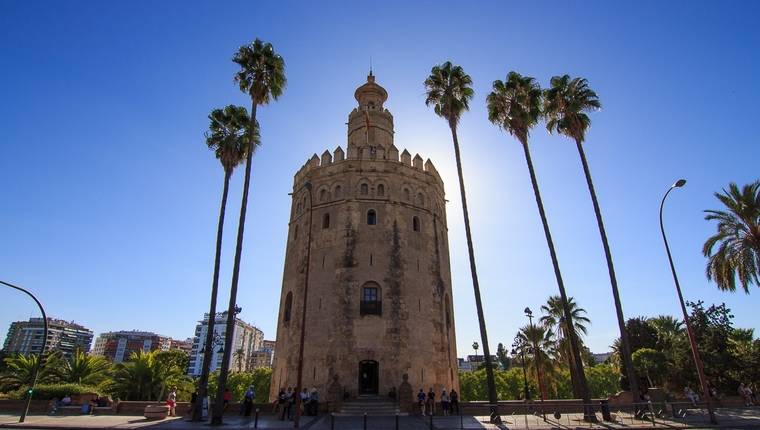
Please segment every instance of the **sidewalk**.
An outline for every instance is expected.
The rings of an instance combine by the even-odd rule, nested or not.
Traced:
[[[542,429],[606,429],[698,429],[715,428],[708,425],[707,415],[702,411],[694,411],[680,419],[656,419],[655,423],[618,417],[619,423],[602,422],[594,423],[583,422],[582,414],[564,414],[558,419],[548,413],[545,422],[541,416],[531,415],[503,415],[504,424],[500,426],[489,424],[486,416],[434,416],[433,421],[434,430],[481,429],[537,430]],[[189,422],[187,417],[168,418],[160,421],[150,421],[140,416],[107,415],[95,416],[57,416],[35,415],[28,416],[25,424],[18,423],[18,415],[1,414],[0,419],[0,428],[47,429],[134,429],[144,428],[153,430],[212,429],[206,422],[198,423]],[[726,408],[717,410],[718,428],[727,429],[760,429],[760,408]],[[400,430],[430,430],[429,417],[413,416],[400,416],[398,420]],[[345,430],[364,430],[364,416],[335,416],[334,429]],[[305,430],[331,430],[331,418],[327,414],[319,417],[302,417],[301,428]],[[367,430],[396,430],[396,417],[367,416]],[[218,428],[227,430],[255,428],[253,417],[225,416],[224,425]],[[272,416],[261,416],[258,422],[258,429],[293,429],[293,421],[281,421]]]

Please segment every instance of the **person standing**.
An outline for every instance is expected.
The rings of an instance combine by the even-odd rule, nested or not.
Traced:
[[[189,414],[192,417],[196,407],[197,407],[198,396],[198,392],[196,388],[191,395],[190,403]]]
[[[427,397],[428,409],[431,416],[436,414],[435,413],[435,393],[432,387],[431,387],[428,392]]]
[[[445,389],[443,389],[441,395],[441,400],[442,412],[444,416],[448,416],[449,414],[449,397]]]
[[[319,395],[317,390],[316,387],[313,387],[310,393],[310,404],[309,402],[310,410],[310,415],[313,416],[317,416],[319,411]]]
[[[450,402],[450,409],[452,413],[456,408],[456,414],[458,415],[460,414],[459,407],[458,394],[455,389],[452,388],[452,389],[449,394]]]
[[[423,389],[421,387],[417,396],[419,407],[420,407],[421,415],[424,416],[426,415],[425,411],[426,401],[426,396]]]
[[[255,396],[254,388],[251,384],[248,388],[244,396],[244,416],[250,416]]]
[[[287,398],[287,407],[286,405],[288,421],[293,419],[293,409],[295,402],[296,396],[298,395],[293,388],[289,387],[288,389]]]
[[[167,405],[169,409],[168,411],[168,415],[173,417],[176,416],[175,413],[177,395],[176,392],[177,388],[176,386],[172,386],[167,398]]]
[[[278,395],[277,404],[278,409],[279,407],[280,420],[282,421],[285,419],[288,399],[287,398],[287,394],[285,390],[281,388]]]

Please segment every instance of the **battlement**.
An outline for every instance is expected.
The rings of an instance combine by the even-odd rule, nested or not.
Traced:
[[[331,166],[340,163],[355,160],[400,163],[416,170],[432,175],[438,182],[442,182],[439,173],[430,159],[424,160],[418,153],[414,157],[405,149],[400,154],[395,145],[391,145],[388,149],[381,147],[372,148],[364,147],[349,147],[349,152],[347,155],[339,145],[331,154],[329,150],[325,150],[320,157],[315,152],[297,172],[294,177],[294,183],[297,184],[301,182],[308,173],[314,170]]]

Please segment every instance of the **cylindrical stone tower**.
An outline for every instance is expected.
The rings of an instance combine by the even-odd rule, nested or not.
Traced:
[[[340,147],[319,157],[315,154],[295,175],[278,322],[276,350],[270,397],[274,398],[280,388],[296,387],[307,263],[309,267],[302,387],[319,389],[322,400],[340,400],[346,392],[351,399],[361,395],[386,395],[392,388],[436,390],[459,388],[444,191],[443,183],[433,164],[404,150],[401,156],[394,145],[393,116],[383,105],[388,96],[370,72],[367,82],[356,90],[355,96],[359,104],[349,115],[347,157]],[[306,261],[308,242],[311,246],[310,261]]]

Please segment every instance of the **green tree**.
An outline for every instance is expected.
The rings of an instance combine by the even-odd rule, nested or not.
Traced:
[[[168,388],[174,385],[180,385],[187,386],[188,378],[184,373],[185,369],[178,364],[174,355],[156,351],[147,352],[141,351],[131,353],[129,361],[116,364],[113,380],[108,389],[113,395],[123,400],[144,400],[156,401],[163,400]]]
[[[430,74],[424,82],[426,93],[426,106],[433,106],[435,114],[444,119],[447,123],[451,131],[454,148],[464,220],[470,267],[476,304],[477,313],[486,369],[489,402],[494,405],[497,401],[497,395],[494,377],[494,371],[488,341],[477,273],[465,189],[457,128],[463,112],[469,110],[469,103],[474,94],[471,77],[459,66],[447,61],[432,68]]]
[[[542,115],[542,92],[539,86],[532,77],[523,76],[512,70],[507,76],[506,82],[498,80],[493,83],[493,90],[487,97],[488,118],[491,122],[512,135],[519,141],[522,146],[528,168],[535,197],[547,242],[559,290],[564,313],[567,323],[572,354],[575,360],[576,372],[578,376],[578,387],[580,391],[573,394],[583,399],[584,403],[591,404],[584,373],[578,338],[574,329],[574,324],[559,266],[558,260],[543,204],[528,144],[529,132],[538,122]]]
[[[708,280],[714,280],[720,290],[736,291],[737,278],[742,289],[748,294],[750,284],[760,285],[760,180],[743,186],[741,190],[735,183],[729,183],[729,189],[719,193],[715,193],[715,197],[724,205],[726,210],[706,210],[705,220],[718,222],[716,234],[707,239],[703,247],[703,255],[708,258],[706,273]],[[718,245],[717,251],[713,253],[713,248]]]
[[[666,370],[666,359],[664,354],[660,351],[648,348],[641,348],[634,352],[632,358],[635,369],[639,374],[644,374],[646,377],[650,387],[654,387],[661,383],[661,379]]]
[[[110,374],[112,365],[105,357],[89,355],[82,351],[76,351],[70,358],[61,361],[57,372],[61,383],[77,384],[91,386],[97,386],[108,378]]]
[[[565,322],[564,311],[561,298],[558,296],[550,296],[546,304],[541,306],[541,309],[544,314],[540,319],[540,323],[553,330],[556,335],[557,344],[556,348],[559,362],[567,365],[570,373],[570,377],[574,388],[572,392],[579,392],[578,380],[576,371],[577,367],[574,361],[568,335],[569,332]],[[572,297],[568,297],[568,303],[573,319],[574,327],[582,352],[584,347],[583,343],[582,336],[587,334],[587,327],[590,323],[590,319],[586,315],[585,309],[579,307]]]
[[[541,325],[526,325],[520,329],[517,336],[521,340],[520,344],[525,356],[527,370],[536,382],[544,399],[549,397],[549,390],[555,388],[554,378],[556,373],[556,369],[554,363],[556,356],[556,341],[554,332],[551,329]]]
[[[246,159],[252,140],[255,147],[259,142],[259,136],[257,130],[250,131],[251,122],[246,109],[239,106],[229,105],[222,109],[215,109],[208,116],[210,122],[209,129],[205,135],[207,147],[212,150],[222,166],[224,172],[222,196],[217,228],[216,246],[210,303],[206,337],[203,345],[211,345],[213,340],[217,302],[220,266],[225,215],[230,179],[235,168]],[[205,398],[208,393],[207,388],[213,348],[205,348],[202,363],[202,368],[198,384],[199,398]],[[201,408],[195,408],[193,419],[197,421],[201,419]]]
[[[39,357],[39,354],[31,354],[27,355],[18,354],[5,357],[5,369],[0,375],[0,392],[10,392],[31,385]],[[60,358],[59,354],[55,352],[47,355],[39,371],[36,382],[39,384],[50,384],[58,382],[59,378],[58,373],[59,362]]]
[[[233,57],[233,61],[240,66],[240,70],[234,75],[241,91],[250,96],[251,100],[251,109],[249,133],[251,143],[255,140],[254,133],[257,129],[256,115],[258,106],[267,104],[273,100],[277,100],[283,92],[286,85],[285,66],[283,58],[275,52],[272,45],[257,39],[250,44],[240,47],[238,51]],[[237,236],[237,240],[234,261],[226,326],[225,349],[218,384],[217,398],[222,398],[229,369],[232,350],[233,337],[237,303],[237,292],[239,279],[248,197],[250,185],[251,169],[253,150],[248,150],[246,156],[245,173]],[[223,406],[222,402],[216,402],[212,416],[212,424],[222,424]]]
[[[595,366],[585,368],[586,376],[588,381],[590,394],[593,398],[605,398],[617,393],[620,389],[619,380],[619,371],[609,364],[600,364]]]

